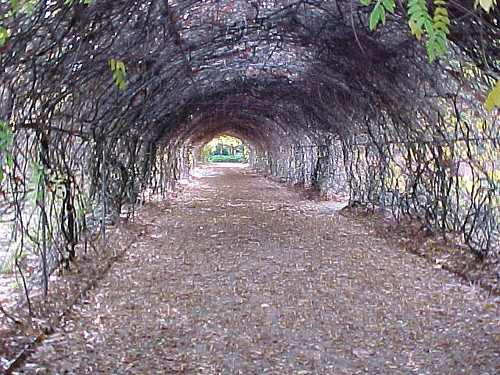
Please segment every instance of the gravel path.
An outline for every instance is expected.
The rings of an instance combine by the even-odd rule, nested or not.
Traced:
[[[147,206],[140,211],[136,220],[151,227],[109,271],[83,303],[77,306],[58,331],[48,337],[18,373],[27,374],[401,374],[498,374],[500,370],[499,300],[482,296],[477,289],[465,285],[445,271],[432,267],[427,261],[393,247],[354,219],[342,216],[332,208],[327,211],[324,204],[301,200],[295,191],[260,177],[249,169],[205,165],[198,177],[187,183],[173,202]]]

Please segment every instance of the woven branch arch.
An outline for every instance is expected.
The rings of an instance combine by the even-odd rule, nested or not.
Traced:
[[[327,192],[347,188],[352,200],[387,209],[397,217],[418,217],[433,233],[460,232],[464,242],[480,257],[498,252],[499,191],[499,153],[498,109],[489,115],[482,109],[485,95],[500,75],[500,33],[498,7],[487,14],[467,1],[447,1],[450,18],[449,51],[445,61],[429,63],[422,43],[410,34],[404,4],[397,2],[396,10],[384,26],[370,32],[368,22],[371,9],[351,0],[171,0],[127,1],[94,0],[90,2],[56,0],[48,2],[26,0],[16,15],[10,13],[10,4],[2,3],[0,24],[9,34],[0,50],[0,120],[8,126],[2,131],[13,139],[2,156],[1,219],[12,225],[17,259],[27,252],[39,256],[44,289],[48,274],[60,264],[67,264],[76,255],[75,248],[94,231],[105,233],[106,224],[117,220],[124,210],[130,212],[143,192],[164,193],[190,169],[192,152],[218,134],[233,134],[252,145],[252,163],[290,181]],[[114,75],[112,60],[125,66],[120,76]]]

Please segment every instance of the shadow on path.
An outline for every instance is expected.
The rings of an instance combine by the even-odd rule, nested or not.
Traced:
[[[172,202],[147,205],[138,213],[137,222],[152,228],[128,250],[124,258],[115,264],[82,304],[77,306],[58,331],[46,340],[18,373],[43,374],[344,374],[496,374],[500,365],[499,356],[498,303],[481,296],[475,289],[464,285],[447,272],[430,268],[426,261],[391,246],[354,219],[344,217],[335,212],[341,205],[302,201],[295,191],[261,177],[249,169],[228,165],[204,166],[186,183]]]

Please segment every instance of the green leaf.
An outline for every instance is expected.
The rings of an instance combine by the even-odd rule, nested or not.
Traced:
[[[9,151],[6,156],[8,157],[6,159],[6,163],[9,168],[12,168],[14,164],[13,157],[11,153]]]
[[[8,124],[3,121],[0,121],[0,150],[5,151],[10,147],[13,141],[13,133],[12,129]]]
[[[394,11],[395,5],[394,0],[382,0],[382,5],[384,6],[385,10],[392,14],[394,13]]]
[[[433,32],[432,19],[429,13],[427,5],[426,0],[409,0],[407,7],[407,12],[410,18],[409,21],[410,31],[418,38],[416,39],[421,39],[423,33],[423,29],[425,29],[426,33],[429,34]]]
[[[4,46],[2,45],[6,42],[5,41],[9,36],[8,31],[5,27],[1,26],[0,27],[0,46]]]
[[[433,26],[431,19],[430,18],[428,19],[424,19],[423,25],[425,29],[428,34],[432,33],[434,29]]]
[[[386,12],[393,14],[395,6],[394,0],[377,0],[377,1],[370,15],[369,22],[369,29],[374,30],[380,22],[383,26],[386,22]],[[371,0],[361,0],[361,5],[367,6],[371,4]]]
[[[381,7],[379,1],[375,6],[370,16],[369,24],[369,28],[370,30],[374,30],[378,24],[381,18],[381,12],[383,12],[383,8]]]
[[[386,21],[386,13],[384,9],[383,8],[380,12],[380,22],[383,24],[381,25],[385,25]]]
[[[409,0],[407,6],[408,10],[409,9],[413,7],[420,2],[418,1],[420,0]]]
[[[447,3],[443,0],[434,0],[434,4],[435,6],[432,25],[430,25],[428,30],[429,38],[426,43],[428,57],[431,62],[438,58],[444,57],[447,51],[447,34],[449,34],[448,26],[450,22],[447,9],[443,6]]]
[[[11,0],[11,5],[13,14],[16,15],[19,11],[19,0]]]
[[[430,34],[428,41],[427,39],[426,45],[428,56],[429,61],[432,62],[438,58],[442,58],[446,54],[447,48],[447,44],[446,34],[436,31]]]
[[[126,79],[125,81],[126,73],[126,68],[125,63],[121,60],[116,60],[112,58],[109,61],[113,79],[114,79],[116,84],[120,90],[124,90],[126,86]]]

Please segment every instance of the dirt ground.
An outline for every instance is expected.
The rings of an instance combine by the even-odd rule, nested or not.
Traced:
[[[309,201],[285,186],[265,179],[251,170],[233,165],[202,166],[172,200],[147,204],[136,214],[135,225],[147,228],[86,296],[41,343],[16,374],[383,374],[498,374],[500,370],[499,297],[487,297],[480,289],[468,285],[447,271],[430,266],[428,261],[394,246],[358,220],[338,214],[342,203]]]

